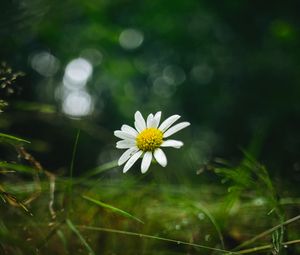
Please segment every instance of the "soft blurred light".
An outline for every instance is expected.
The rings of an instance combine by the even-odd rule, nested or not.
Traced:
[[[148,79],[150,80],[148,81],[154,82],[157,78],[161,76],[163,68],[163,66],[161,64],[157,63],[153,64],[148,68],[149,75]]]
[[[175,84],[176,85],[180,84],[184,82],[186,78],[184,70],[180,67],[178,66],[168,66],[164,68],[163,72],[163,76],[165,80],[171,84]]]
[[[73,91],[67,95],[66,96],[63,101],[63,112],[68,115],[74,117],[80,117],[88,115],[92,113],[93,109],[93,102],[91,96],[85,91],[81,90],[79,91]]]
[[[171,84],[163,78],[165,77],[158,77],[153,83],[153,89],[154,93],[161,97],[168,98],[172,96],[176,90],[176,86],[175,88],[174,84]]]
[[[103,57],[102,53],[98,50],[97,49],[89,48],[90,49],[85,49],[81,52],[80,56],[85,59],[89,61],[93,66],[100,65],[102,63]]]
[[[119,42],[121,46],[125,49],[130,50],[140,47],[143,42],[144,38],[143,33],[140,31],[139,30],[130,28],[131,29],[126,29],[122,31],[119,37]]]
[[[257,206],[261,206],[265,204],[266,204],[266,202],[265,198],[261,197],[259,197],[255,198],[252,202],[253,204]]]
[[[209,66],[205,64],[201,65],[194,66],[192,70],[191,71],[191,78],[195,81],[201,84],[206,84],[210,83],[212,79],[214,74],[214,70]]]
[[[114,149],[111,148],[115,148],[110,144],[107,146],[105,146],[101,152],[98,157],[97,163],[100,165],[101,165],[110,161],[113,161],[120,156],[119,152]]]
[[[76,88],[85,86],[86,83],[92,74],[93,68],[90,62],[83,58],[77,58],[68,63],[68,64],[65,70],[65,74],[63,79],[64,85],[65,85],[71,88],[74,87]]]
[[[40,74],[47,77],[53,76],[58,70],[60,64],[58,59],[54,56],[48,52],[44,51],[43,52],[39,52],[34,54],[31,58],[30,61],[32,68]]]

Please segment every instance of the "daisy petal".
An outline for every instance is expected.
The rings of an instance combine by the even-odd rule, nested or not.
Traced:
[[[118,130],[116,131],[114,131],[114,135],[119,138],[122,139],[135,139],[135,136],[126,132]]]
[[[123,173],[126,173],[133,165],[139,158],[142,154],[144,152],[140,151],[138,151],[133,155],[132,155],[125,165],[123,169]]]
[[[123,141],[118,141],[116,144],[116,148],[121,149],[127,149],[135,146],[135,144],[134,140],[121,140]]]
[[[157,112],[154,116],[152,127],[157,128],[159,124],[161,117],[161,111]]]
[[[126,162],[131,156],[139,150],[137,147],[133,147],[131,148],[130,148],[124,152],[121,156],[118,161],[118,165],[120,166]]]
[[[154,117],[152,113],[148,115],[147,120],[147,128],[153,127],[152,126],[152,125]]]
[[[142,115],[138,110],[135,114],[135,123],[134,123],[137,130],[140,132],[146,128],[146,123]]]
[[[180,116],[178,115],[173,115],[171,116],[164,121],[162,123],[159,127],[159,129],[163,132],[167,130],[172,124],[180,118]]]
[[[124,125],[126,124],[122,125],[121,130],[136,137],[138,134],[138,133],[135,129],[128,125]]]
[[[142,173],[146,173],[150,166],[152,159],[152,152],[148,151],[144,154],[143,159],[141,165],[141,171]]]
[[[172,127],[166,131],[163,135],[164,138],[166,138],[172,135],[182,129],[190,125],[190,123],[188,122],[182,122]]]
[[[167,164],[167,159],[165,153],[159,148],[157,148],[154,152],[154,156],[157,162],[163,167],[165,167]]]
[[[176,140],[168,140],[164,141],[161,145],[161,147],[171,147],[179,149],[179,148],[183,146],[183,142]]]

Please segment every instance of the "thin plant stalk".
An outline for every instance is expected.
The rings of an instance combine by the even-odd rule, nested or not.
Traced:
[[[70,208],[72,208],[72,204],[73,188],[73,180],[74,164],[77,150],[78,146],[78,143],[80,135],[81,130],[79,129],[78,128],[77,132],[73,148],[71,161],[70,166],[70,175],[69,190]]]

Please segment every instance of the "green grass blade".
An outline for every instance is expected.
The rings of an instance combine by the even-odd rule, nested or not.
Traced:
[[[73,148],[71,161],[70,166],[70,177],[72,180],[73,176],[74,164],[77,150],[79,138],[80,136],[80,129],[78,129],[75,140]]]
[[[8,141],[14,143],[29,143],[31,142],[24,139],[14,136],[2,133],[0,133],[0,140]]]
[[[109,162],[95,168],[88,171],[87,172],[87,173],[83,175],[83,179],[84,177],[85,179],[99,174],[106,171],[116,167],[118,166],[117,161],[114,160],[114,161]]]
[[[87,250],[89,254],[90,255],[95,255],[95,252],[93,250],[81,234],[76,227],[72,222],[71,220],[67,219],[66,222],[69,228],[74,232],[85,247]]]
[[[141,220],[132,215],[127,212],[115,207],[108,204],[104,203],[100,201],[87,196],[85,196],[83,195],[82,197],[87,200],[106,209],[108,209],[116,213],[126,217],[137,221],[143,224],[145,223]]]
[[[62,221],[60,222],[53,227],[44,239],[42,239],[42,241],[37,245],[37,249],[40,250],[45,247],[46,247],[46,246],[51,238],[59,231],[60,231],[61,226],[66,222],[64,221]]]
[[[283,226],[290,224],[296,221],[300,220],[300,215],[298,215],[294,217],[290,219],[289,219],[284,222],[273,227],[261,233],[246,241],[234,248],[233,250],[239,250],[244,247],[249,245],[266,236],[271,234],[275,231]]]
[[[80,129],[78,129],[77,132],[73,148],[71,161],[70,166],[70,181],[68,187],[70,203],[69,206],[69,212],[71,208],[72,210],[72,204],[73,186],[73,175],[75,159],[78,145],[80,134]]]
[[[198,209],[202,211],[209,219],[215,228],[220,240],[222,247],[223,248],[225,248],[224,239],[220,228],[216,220],[212,214],[210,213],[208,209],[201,204],[200,203],[195,207]]]
[[[94,231],[99,231],[111,233],[120,234],[131,236],[135,236],[141,238],[146,238],[155,240],[168,242],[172,243],[176,243],[178,245],[185,245],[198,248],[205,249],[217,252],[224,254],[232,255],[236,254],[240,254],[239,252],[226,250],[207,246],[194,243],[191,243],[183,241],[168,238],[156,236],[145,234],[134,232],[106,228],[89,226],[83,225],[79,225],[76,227],[83,229]]]
[[[60,239],[63,245],[64,253],[64,254],[68,254],[68,250],[67,247],[68,241],[63,232],[62,230],[61,232],[60,228],[58,231],[57,229],[57,235]]]
[[[32,174],[36,172],[36,170],[31,167],[23,165],[11,163],[4,162],[0,162],[0,168],[8,169],[10,170],[14,170],[15,172],[19,172]]]
[[[269,250],[273,249],[273,245],[271,244],[265,244],[267,245],[257,246],[252,248],[240,250],[239,249],[238,254],[246,254],[253,253],[257,254],[258,251],[261,251],[266,252],[266,250]],[[298,240],[293,240],[287,241],[282,243],[283,246],[288,247],[290,245],[296,245],[300,243],[300,239],[296,239]]]

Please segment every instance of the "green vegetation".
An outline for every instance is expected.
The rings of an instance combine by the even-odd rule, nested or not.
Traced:
[[[300,253],[300,190],[298,186],[300,179],[300,108],[299,100],[300,90],[299,61],[300,57],[299,4],[295,1],[284,2],[181,0],[168,1],[148,0],[143,1],[22,0],[1,2],[0,30],[0,255],[65,254],[156,254],[160,255],[191,254],[254,254],[295,255]],[[164,161],[149,160],[141,174],[141,158],[124,174],[117,162],[123,152],[115,148],[118,140],[113,133],[124,124],[134,125],[133,115],[138,110],[145,116],[162,111],[162,120],[179,113],[186,128],[174,136],[179,150],[163,148],[168,160],[166,168]],[[156,133],[150,132],[143,137],[147,146],[138,146],[144,151],[157,149],[165,139],[162,132],[154,145],[148,146],[147,139]]]
[[[37,251],[44,254],[64,254],[71,253],[96,254],[100,252],[107,254],[112,252],[127,254],[143,251],[157,251],[162,254],[178,254],[187,252],[211,254],[258,254],[259,251],[280,254],[298,252],[298,241],[299,215],[293,217],[300,200],[287,197],[280,197],[265,167],[258,163],[247,152],[241,163],[236,166],[229,166],[223,161],[218,160],[209,168],[222,177],[226,186],[216,183],[203,185],[159,183],[130,176],[126,176],[117,180],[107,178],[110,171],[116,166],[114,162],[107,164],[97,172],[93,168],[88,175],[93,177],[80,176],[68,178],[45,171],[32,155],[27,152],[20,144],[16,145],[14,141],[23,141],[23,139],[9,136],[12,145],[17,148],[18,156],[25,160],[22,164],[1,162],[1,173],[4,177],[1,184],[2,211],[1,224],[1,246],[4,253],[19,254],[35,254]],[[73,155],[75,155],[80,138],[77,133]],[[72,169],[77,158],[73,158]],[[71,194],[68,187],[72,186]]]

